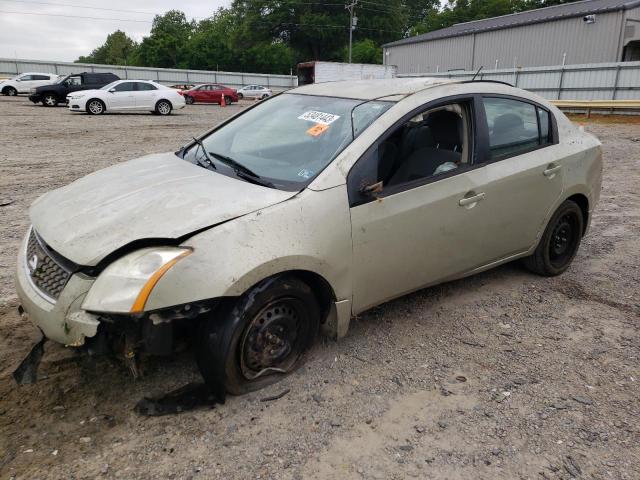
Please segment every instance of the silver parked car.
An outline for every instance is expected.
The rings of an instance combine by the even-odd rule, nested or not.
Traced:
[[[258,85],[248,85],[237,90],[238,98],[264,99],[273,95],[272,90],[266,87]]]
[[[139,352],[171,353],[174,337],[184,331],[194,332],[197,361],[205,380],[218,391],[240,394],[276,381],[298,365],[320,330],[335,339],[345,336],[352,316],[381,303],[424,287],[473,274],[519,258],[533,272],[551,277],[567,270],[587,229],[600,194],[602,162],[600,141],[573,125],[557,108],[538,96],[504,84],[413,78],[307,85],[273,97],[246,110],[175,152],[154,154],[101,170],[44,195],[30,207],[31,224],[18,255],[17,286],[22,311],[52,340],[71,346],[101,342],[124,346],[126,357],[134,362]]]

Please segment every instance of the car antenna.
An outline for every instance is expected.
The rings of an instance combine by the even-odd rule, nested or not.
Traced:
[[[476,78],[483,68],[483,64],[478,70],[473,77],[471,81],[475,81]]]

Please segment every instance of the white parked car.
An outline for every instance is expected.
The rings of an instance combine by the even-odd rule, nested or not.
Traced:
[[[145,110],[162,115],[169,115],[173,109],[182,109],[185,105],[185,99],[174,89],[151,81],[137,80],[117,80],[99,89],[73,92],[67,96],[68,110],[86,112],[95,116],[110,111]]]
[[[237,90],[238,98],[256,98],[263,99],[273,95],[272,89],[258,85],[249,85]]]
[[[31,89],[40,86],[49,84],[55,82],[59,76],[55,74],[31,72],[27,72],[1,82],[0,83],[0,91],[3,95],[14,96],[20,93],[29,93]]]

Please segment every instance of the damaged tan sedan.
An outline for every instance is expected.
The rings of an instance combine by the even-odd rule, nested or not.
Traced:
[[[538,96],[497,82],[455,82],[439,79],[415,78],[319,84],[301,87],[273,97],[241,112],[176,152],[151,155],[99,171],[40,197],[30,209],[31,224],[18,255],[17,286],[22,311],[49,339],[71,346],[117,345],[134,368],[139,354],[170,354],[180,334],[194,339],[197,362],[208,385],[238,395],[274,382],[297,366],[319,331],[337,339],[346,334],[351,316],[383,302],[430,285],[473,274],[519,258],[533,272],[549,276],[565,272],[576,254],[600,194],[602,160],[599,140],[573,125],[557,108]]]

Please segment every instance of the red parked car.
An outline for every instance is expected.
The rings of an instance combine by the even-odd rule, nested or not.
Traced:
[[[222,97],[225,96],[226,104],[230,104],[233,102],[238,102],[238,96],[236,90],[219,84],[201,84],[189,90],[181,92],[187,104],[200,103],[216,103],[221,104]]]

